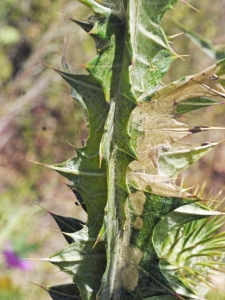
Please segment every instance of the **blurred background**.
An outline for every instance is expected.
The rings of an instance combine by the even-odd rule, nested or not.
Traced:
[[[62,48],[65,40],[66,60],[72,73],[86,73],[82,65],[96,55],[94,43],[88,35],[66,17],[83,17],[90,14],[89,10],[75,1],[55,0],[2,0],[0,12],[0,133],[0,164],[1,180],[0,184],[1,196],[0,223],[0,300],[26,299],[33,300],[41,299],[46,300],[51,299],[44,290],[30,283],[36,283],[42,286],[60,284],[71,280],[50,264],[36,259],[48,256],[67,245],[57,228],[57,226],[44,208],[55,213],[84,219],[85,215],[75,203],[75,197],[65,184],[66,180],[56,173],[32,161],[48,164],[60,163],[74,156],[76,147],[82,146],[81,139],[87,137],[86,122],[80,108],[70,96],[70,88],[50,67],[61,69]],[[180,1],[166,14],[163,23],[167,35],[172,36],[182,32],[171,20],[175,20],[187,28],[196,32],[219,48],[225,48],[225,0],[186,1],[196,9],[191,8],[185,1]],[[221,192],[220,199],[224,197],[225,169],[225,149],[222,143],[183,174],[185,186],[205,185],[205,195],[214,196]],[[215,63],[215,59],[208,56],[183,34],[173,39],[172,47],[179,55],[189,55],[175,61],[165,79],[166,83],[186,75],[194,74]],[[225,127],[225,106],[221,105],[199,110],[184,117],[189,124]],[[194,141],[217,141],[225,138],[225,131],[214,131],[190,138]],[[22,258],[35,258],[29,261]]]

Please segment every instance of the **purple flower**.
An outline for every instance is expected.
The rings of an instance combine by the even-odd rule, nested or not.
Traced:
[[[18,268],[22,270],[27,271],[31,269],[32,267],[32,263],[23,259],[21,259],[11,248],[10,250],[8,246],[3,252],[3,255],[6,263],[9,268]]]

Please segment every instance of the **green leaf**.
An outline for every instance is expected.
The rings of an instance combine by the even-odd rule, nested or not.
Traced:
[[[220,234],[219,231],[223,225],[224,221],[224,215],[221,213],[210,211],[211,210],[206,211],[204,207],[200,207],[194,211],[189,209],[190,205],[179,208],[181,215],[173,217],[173,215],[177,210],[171,213],[162,221],[165,225],[159,223],[156,228],[156,230],[162,230],[159,232],[155,232],[154,238],[156,242],[158,253],[164,258],[166,258],[167,262],[173,266],[172,276],[178,278],[187,286],[198,293],[199,286],[199,282],[202,282],[201,287],[202,293],[205,295],[211,285],[211,283],[209,275],[215,274],[217,276],[221,276],[221,272],[225,270],[222,260],[223,254],[223,250],[225,245],[224,232]],[[157,238],[158,234],[165,235],[166,230],[168,230],[166,239],[164,240],[163,244],[158,244]],[[215,218],[198,220],[202,217],[207,217],[207,214],[211,214],[215,216]],[[170,273],[166,276],[171,275],[169,268],[164,268],[164,272]],[[190,214],[190,217],[183,215],[182,211]],[[191,219],[191,217],[193,222],[184,224]],[[167,223],[174,224],[171,226]],[[172,222],[170,219],[172,216]]]
[[[179,22],[173,20],[173,23],[178,27],[183,30],[186,36],[190,38],[192,42],[198,46],[201,50],[211,58],[214,59],[220,60],[224,58],[225,56],[225,51],[224,46],[222,49],[215,47],[206,39],[200,35],[195,32],[192,31],[187,28],[180,23],[177,23]]]
[[[101,279],[105,268],[105,250],[103,244],[99,243],[93,248],[96,238],[89,235],[89,231],[87,227],[84,227],[82,230],[77,232],[70,235],[75,242],[71,244],[66,248],[56,253],[45,260],[47,260],[55,265],[62,271],[68,274],[76,284],[80,291],[81,299],[96,299],[96,294],[99,288]]]
[[[130,56],[132,59],[132,64],[130,67],[130,77],[133,93],[140,99],[142,99],[144,95],[154,91],[160,85],[160,81],[168,69],[171,63],[177,56],[171,49],[168,43],[165,35],[160,25],[160,20],[165,12],[175,1],[164,0],[162,1],[149,1],[143,0],[141,1],[130,1],[127,13],[128,21],[128,31],[130,35],[129,40],[129,48]]]
[[[79,291],[75,284],[74,283],[62,285],[53,286],[46,289],[53,300],[75,300],[75,299],[79,300],[83,299],[79,296]]]
[[[72,243],[74,241],[66,234],[63,233],[72,233],[80,230],[83,228],[84,224],[83,222],[77,219],[69,217],[66,217],[58,215],[51,213],[51,215],[54,219],[59,227],[68,243]]]
[[[190,166],[197,160],[199,159],[207,153],[215,146],[219,143],[204,143],[206,144],[194,146],[188,149],[188,147],[181,147],[176,150],[171,152],[170,151],[166,152],[160,154],[158,160],[158,166],[159,174],[172,178],[177,178],[177,175],[182,171],[186,169]]]
[[[198,126],[193,129],[188,128],[188,126],[176,120],[177,116],[176,107],[182,103],[182,110],[187,112],[196,109],[196,106],[190,105],[189,98],[192,104],[192,100],[197,98],[201,99],[215,96],[220,99],[225,97],[225,90],[218,82],[222,79],[225,73],[225,59],[209,68],[195,75],[187,77],[172,83],[160,89],[152,94],[145,95],[145,102],[141,104],[133,110],[130,120],[130,131],[133,137],[130,142],[136,153],[138,159],[130,165],[131,169],[135,172],[141,172],[154,175],[158,173],[160,176],[159,157],[162,155],[161,161],[168,156],[178,157],[177,163],[179,159],[179,152],[182,146],[178,143],[174,144],[180,139],[190,134],[198,132],[202,130],[211,130],[203,126]],[[180,170],[189,166],[195,160],[194,157],[199,152],[206,153],[211,146],[203,145],[201,151],[193,150],[185,152],[184,148],[183,156],[189,157],[189,163],[186,159],[186,167],[184,165]],[[167,170],[168,175],[176,177],[178,170],[174,173]],[[174,151],[174,155],[169,153]],[[207,100],[207,105],[210,103]]]
[[[218,104],[218,101],[209,99],[210,98],[203,97],[201,98],[197,98],[189,99],[185,101],[180,102],[177,106],[176,108],[176,112],[180,115],[184,114],[191,111],[206,107],[216,104]]]
[[[189,222],[208,217],[209,216],[216,216],[221,214],[219,213],[209,209],[203,206],[198,205],[200,204],[190,203],[192,204],[185,205],[176,209],[165,216],[164,216],[155,228],[154,231],[153,239],[154,243],[154,246],[159,256],[161,256],[161,249],[163,244],[166,239],[166,237],[170,231],[174,230]]]
[[[176,296],[162,295],[158,296],[155,296],[142,299],[144,300],[175,300],[180,299]]]
[[[96,1],[92,0],[77,0],[93,10],[96,14],[103,15],[113,14],[117,16],[118,17],[122,18],[122,13],[119,11],[108,8],[100,4]]]

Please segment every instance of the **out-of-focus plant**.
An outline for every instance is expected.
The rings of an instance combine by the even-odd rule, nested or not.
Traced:
[[[52,214],[67,241],[69,246],[46,259],[70,276],[73,283],[46,288],[53,299],[129,299],[169,300],[182,299],[204,299],[211,282],[210,275],[224,273],[223,256],[221,249],[225,247],[224,233],[219,233],[224,219],[219,219],[220,213],[207,206],[200,204],[201,198],[176,185],[175,180],[180,172],[187,168],[221,142],[206,142],[195,144],[180,142],[183,137],[216,129],[212,127],[196,125],[191,127],[178,120],[183,114],[216,104],[220,104],[225,96],[225,59],[194,75],[185,77],[164,86],[161,81],[173,61],[179,57],[170,47],[169,42],[161,27],[161,18],[177,0],[143,0],[137,1],[113,0],[109,1],[79,0],[95,13],[87,19],[71,19],[92,36],[96,43],[97,56],[84,66],[90,75],[75,75],[70,73],[65,58],[63,60],[64,71],[56,70],[71,87],[73,97],[87,114],[89,125],[89,137],[84,147],[76,149],[78,155],[64,163],[48,166],[67,178],[70,182],[69,186],[88,215],[87,224],[75,218]],[[200,262],[199,257],[205,257]]]
[[[12,268],[18,268],[25,271],[29,270],[32,268],[32,264],[30,261],[26,261],[26,260],[21,258],[13,249],[11,245],[7,245],[4,249],[3,251],[3,255],[5,262],[7,266],[7,267]]]

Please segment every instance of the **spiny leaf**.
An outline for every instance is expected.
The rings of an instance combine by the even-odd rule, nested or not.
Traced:
[[[70,284],[60,285],[49,287],[48,286],[47,290],[49,294],[53,300],[79,300],[83,299],[79,296],[79,291],[75,284],[73,283]]]
[[[68,274],[76,284],[80,291],[81,299],[95,299],[105,267],[105,250],[103,244],[99,243],[93,248],[95,241],[96,237],[92,237],[89,235],[88,228],[84,227],[82,230],[77,232],[70,235],[73,239],[74,243],[70,244],[68,247],[49,257],[47,260],[55,265],[62,271]]]
[[[104,15],[113,14],[120,18],[122,18],[122,12],[108,8],[98,3],[98,1],[90,0],[77,0],[80,2],[89,7],[97,14]]]
[[[202,145],[193,146],[188,149],[188,147],[180,147],[181,149],[177,148],[175,151],[169,152],[171,151],[165,152],[160,154],[158,160],[158,170],[159,174],[161,174],[167,177],[174,178],[176,178],[179,173],[187,168],[192,165],[195,161],[199,159],[211,150],[214,146],[218,145],[218,143],[206,143]]]
[[[159,256],[161,256],[161,247],[162,247],[167,235],[170,230],[174,230],[189,222],[204,218],[208,216],[216,216],[221,214],[221,213],[211,210],[210,210],[203,206],[197,205],[193,203],[187,205],[185,205],[178,208],[163,217],[154,230],[153,240],[154,242],[155,248]]]
[[[172,22],[178,27],[183,30],[186,35],[187,36],[206,54],[211,58],[214,59],[220,60],[224,58],[225,56],[225,47],[223,44],[221,49],[213,46],[209,41],[200,35],[195,32],[192,31],[187,28],[180,23],[176,21],[173,20]]]
[[[186,285],[195,290],[197,287],[198,282],[196,280],[204,282],[205,289],[207,292],[207,285],[210,286],[210,274],[216,274],[220,276],[220,272],[224,272],[225,270],[223,262],[222,263],[223,251],[225,244],[224,233],[219,233],[220,228],[223,226],[224,220],[224,215],[218,213],[218,217],[206,220],[198,220],[194,221],[190,224],[186,224],[183,228],[181,226],[179,229],[174,226],[174,230],[170,231],[162,247],[162,256],[166,258],[174,266],[174,276],[178,276]],[[195,281],[191,280],[195,278]]]
[[[195,98],[189,99],[185,101],[179,102],[176,108],[176,112],[180,115],[184,114],[191,111],[206,107],[217,104],[221,104],[218,101],[209,99],[210,98],[203,97],[201,98]]]
[[[133,162],[131,166],[132,170],[143,171],[150,174],[157,174],[159,166],[158,160],[161,155],[166,157],[167,153],[162,155],[163,152],[176,152],[176,148],[182,147],[182,145],[177,143],[175,147],[172,145],[178,140],[192,133],[199,132],[189,128],[186,124],[176,121],[176,108],[178,104],[183,103],[183,111],[189,111],[193,110],[192,99],[212,96],[210,97],[225,98],[225,91],[218,81],[223,78],[225,70],[224,68],[225,60],[223,60],[215,65],[193,76],[189,76],[166,86],[149,96],[145,95],[145,100],[150,99],[133,110],[130,121],[130,126],[131,134],[134,136],[131,142],[132,147],[136,149],[138,160]],[[191,99],[191,107],[187,100]],[[220,77],[216,75],[220,73]]]
[[[70,20],[72,20],[74,22],[87,32],[88,32],[90,36],[92,36],[95,41],[96,45],[96,48],[98,52],[108,45],[108,42],[106,38],[103,38],[103,33],[102,27],[100,32],[94,28],[93,30],[93,28],[96,20],[92,20],[92,18],[86,19],[87,20],[79,19],[74,19],[70,18]]]
[[[83,228],[84,224],[83,222],[77,219],[69,217],[66,217],[54,214],[55,213],[51,213],[51,215],[54,219],[58,225],[60,229],[63,233],[65,238],[66,239],[68,243],[72,243],[73,241],[68,235],[64,234],[65,233],[72,233],[80,230]]]
[[[163,32],[160,25],[160,20],[165,12],[170,6],[177,1],[130,1],[128,13],[128,30],[130,34],[130,46],[129,50],[132,60],[132,64],[130,67],[130,77],[133,93],[138,97],[144,93],[149,91],[150,92],[154,91],[160,84],[160,80],[167,71],[171,63],[177,56],[171,49]],[[145,45],[144,47],[139,46],[141,45]]]
[[[178,296],[163,295],[159,295],[161,296],[155,296],[142,299],[144,300],[175,300],[179,299]],[[182,299],[181,297],[180,299]]]

